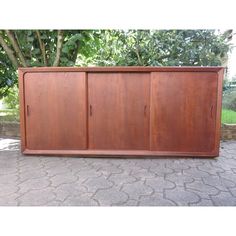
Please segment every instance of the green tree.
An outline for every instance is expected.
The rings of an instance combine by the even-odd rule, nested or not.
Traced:
[[[77,57],[78,51],[83,45],[86,45],[86,41],[89,37],[90,31],[82,30],[11,30],[0,30],[0,98],[7,94],[10,87],[17,83],[17,68],[20,67],[47,66],[74,66]]]
[[[232,30],[228,30],[223,33],[213,30],[114,30],[32,30],[0,30],[0,98],[7,94],[9,88],[14,86],[17,82],[17,75],[16,70],[18,67],[45,66],[132,66],[138,65],[141,66],[216,66],[224,64],[227,59],[227,54],[230,49],[230,40],[232,36]]]
[[[126,31],[118,30],[101,30],[94,33],[95,37],[96,36],[94,41],[88,41],[88,46],[95,51],[91,54],[92,58],[83,58],[83,54],[78,56],[80,62],[85,61],[89,64],[105,66],[114,65],[126,65],[133,66],[137,65],[144,66],[218,66],[224,64],[227,59],[227,54],[230,49],[230,40],[232,36],[232,30],[225,31],[224,33],[220,33],[214,30],[130,30]]]

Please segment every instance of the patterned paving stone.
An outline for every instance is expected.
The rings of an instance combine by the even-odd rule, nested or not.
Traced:
[[[199,169],[197,170],[203,171],[207,173],[212,175],[216,175],[220,173],[224,173],[225,171],[224,169],[220,167],[212,166],[210,163],[206,162],[207,163],[203,163],[205,164],[197,167]]]
[[[142,196],[147,196],[151,195],[154,191],[152,188],[144,184],[144,181],[139,181],[130,184],[126,184],[122,187],[122,191],[123,191],[128,194],[131,199],[138,200]]]
[[[150,196],[142,197],[141,198],[141,199],[138,205],[141,206],[174,206],[177,205],[173,202],[169,200],[165,199],[164,200],[163,193],[156,193]]]
[[[187,191],[183,188],[179,187],[176,188],[171,190],[165,190],[165,199],[169,200],[175,203],[176,205],[181,206],[188,206],[192,204],[198,203],[201,199],[197,194]]]
[[[164,175],[174,173],[174,170],[170,168],[167,167],[166,161],[160,160],[160,161],[159,165],[155,166],[151,166],[149,170],[153,173],[154,173],[158,176],[166,176]]]
[[[89,193],[85,193],[87,194],[84,194],[76,196],[71,196],[66,199],[63,203],[64,206],[99,206],[99,204],[96,200],[92,199],[92,195],[94,194]]]
[[[141,169],[139,170],[131,171],[131,175],[134,176],[140,180],[144,180],[146,179],[153,178],[157,175],[156,174],[152,172],[148,169]]]
[[[34,156],[27,156],[21,155],[20,150],[19,140],[13,139],[0,139],[0,206],[96,206],[172,206],[176,205],[181,206],[236,206],[236,141],[224,142],[221,145],[220,157],[216,158],[148,158],[144,159],[126,158],[89,158]]]
[[[16,182],[18,178],[17,173],[13,174],[0,175],[0,184],[9,184],[16,183]]]
[[[47,171],[46,173],[45,169],[41,169],[37,170],[33,170],[23,171],[24,172],[20,171],[19,172],[20,182],[22,182],[28,179],[35,178],[39,178],[43,177],[47,175]]]
[[[38,157],[38,159],[35,159],[32,157],[24,159],[23,158],[20,162],[20,167],[28,166],[30,167],[35,166],[33,167],[37,166],[42,167],[41,165],[42,165],[41,161]]]
[[[168,168],[173,170],[177,172],[180,171],[190,169],[190,166],[189,166],[187,161],[185,159],[183,160],[174,160],[171,162],[166,164],[166,165]]]
[[[75,182],[77,179],[77,177],[72,174],[73,173],[68,171],[67,173],[59,174],[56,175],[50,178],[51,186],[56,187],[62,184],[66,184]]]
[[[17,206],[18,204],[18,203],[16,199],[18,196],[18,194],[13,193],[13,194],[6,196],[0,197],[0,206]]]
[[[137,181],[139,179],[126,173],[122,173],[120,174],[114,174],[110,175],[108,179],[112,182],[115,184],[113,185],[120,186],[121,186],[128,183],[133,183]]]
[[[113,186],[112,182],[107,179],[103,176],[99,176],[101,177],[96,177],[90,178],[86,181],[83,183],[83,187],[84,185],[88,190],[88,192],[93,192],[94,194],[97,190],[101,189],[105,190],[103,189],[107,189]]]
[[[135,166],[140,167],[142,169],[149,169],[151,167],[159,165],[158,162],[154,161],[156,160],[150,159],[136,159],[135,162]]]
[[[236,183],[236,174],[235,176],[233,171],[226,171],[223,173],[218,174],[220,175],[220,177],[233,182]]]
[[[218,168],[218,167],[224,169],[222,170],[229,171],[233,169],[231,168],[236,168],[230,163],[231,161],[231,159],[229,160],[224,157],[224,160],[220,160],[220,159],[216,161],[213,161],[211,162],[212,166]]]
[[[138,206],[139,201],[138,203],[138,201],[133,199],[129,199],[128,201],[122,204],[122,206]]]
[[[234,197],[228,192],[221,192],[220,194],[216,196],[212,196],[212,199],[214,203],[214,205],[219,206],[236,206],[236,197]]]
[[[210,173],[203,171],[199,170],[196,166],[196,168],[194,167],[186,170],[183,170],[184,175],[190,176],[190,177],[198,179],[203,177],[207,177],[210,176]]]
[[[229,188],[230,193],[235,197],[236,197],[236,188]]]
[[[152,188],[156,192],[163,192],[165,188],[166,189],[171,189],[175,188],[176,184],[172,182],[168,180],[167,180],[163,177],[158,177],[154,178],[146,180],[146,185]]]
[[[65,166],[58,166],[47,168],[45,168],[46,171],[48,176],[52,177],[53,176],[60,174],[64,174],[70,171],[69,168],[64,165]]]
[[[49,201],[47,204],[47,206],[57,206],[55,207],[59,206],[63,206],[63,202],[62,202],[58,200],[51,200],[53,201]]]
[[[7,175],[17,173],[17,165],[9,167],[0,166],[0,174],[3,175]]]
[[[235,183],[233,181],[218,177],[219,176],[211,176],[209,177],[205,177],[203,178],[203,182],[208,185],[212,186],[222,191],[226,191],[227,192],[229,187],[230,188],[231,188],[235,187]]]
[[[120,189],[116,187],[111,187],[113,188],[105,189],[99,189],[93,197],[93,199],[96,199],[100,204],[101,205],[107,206],[109,205],[113,206],[120,205],[128,200],[129,196],[122,191],[120,191]]]
[[[82,183],[88,179],[91,178],[89,179],[93,178],[97,178],[101,176],[103,174],[101,173],[96,170],[89,168],[91,169],[84,169],[80,171],[78,171],[75,173],[75,177],[76,175],[79,179],[79,182]]]
[[[109,165],[111,166],[107,166],[101,167],[99,168],[99,172],[103,174],[103,176],[107,177],[111,175],[112,174],[119,174],[123,172],[124,171],[120,168],[115,166],[113,166]]]
[[[44,177],[40,178],[34,178],[28,179],[25,181],[24,181],[17,186],[20,188],[19,192],[22,193],[24,193],[30,190],[38,190],[43,189],[50,186],[50,182],[48,178],[47,177]]]
[[[44,206],[48,204],[48,203],[56,198],[55,194],[53,193],[53,189],[51,188],[44,188],[46,189],[35,190],[31,190],[27,192],[21,196],[17,198],[19,206]]]
[[[195,180],[191,176],[182,174],[181,172],[173,172],[175,173],[167,174],[165,178],[165,179],[170,181],[174,183],[175,183],[176,186],[185,187],[183,186],[187,183],[191,183]]]
[[[186,190],[187,190],[196,194],[202,198],[205,199],[210,199],[210,196],[219,194],[220,191],[216,188],[213,186],[205,184],[202,181],[196,180],[194,182],[190,183],[186,183]]]
[[[112,165],[108,160],[107,158],[100,158],[102,159],[94,158],[90,158],[88,159],[84,159],[84,162],[89,166],[94,169],[107,168],[112,166]]]
[[[75,196],[83,194],[87,192],[87,188],[81,185],[76,182],[75,183],[63,184],[62,184],[54,189],[53,191],[56,195],[56,200],[63,202],[65,199],[71,196]]]
[[[190,206],[213,206],[213,201],[209,199],[200,199],[202,200],[198,203],[191,204],[190,202]]]
[[[10,183],[12,184],[0,184],[0,197],[2,197],[6,196],[7,199],[9,195],[16,193],[19,189],[19,188],[16,184],[12,183],[14,184]]]

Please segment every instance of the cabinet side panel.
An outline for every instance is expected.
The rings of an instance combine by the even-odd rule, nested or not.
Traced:
[[[24,107],[25,109],[24,94],[24,72],[22,72],[19,68],[18,72],[19,86],[19,93],[20,111],[20,126],[21,144],[21,151],[23,152],[25,150],[26,146],[26,136],[25,131],[26,133],[25,126],[25,114]]]
[[[24,78],[25,88],[25,107],[27,148],[33,150],[66,150],[87,149],[87,125],[86,86],[86,77],[84,72],[45,72],[43,73],[26,73]]]
[[[224,69],[221,69],[218,73],[218,78],[217,95],[217,102],[216,119],[216,128],[215,145],[215,151],[216,155],[219,155],[220,142],[221,132],[221,121],[222,103],[222,93],[223,85]]]
[[[210,153],[215,151],[216,122],[217,98],[217,73],[211,72],[156,72],[152,73],[151,86],[152,86],[151,93],[151,150],[164,151],[189,152],[208,152]]]

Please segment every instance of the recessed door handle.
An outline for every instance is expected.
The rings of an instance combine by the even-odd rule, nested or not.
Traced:
[[[89,108],[89,113],[91,117],[92,115],[92,105],[90,105]]]
[[[147,105],[145,105],[144,108],[144,115],[146,118],[147,109]]]
[[[30,114],[29,104],[28,106],[27,104],[26,108],[27,116],[31,115]]]
[[[211,107],[211,118],[213,118],[213,104]]]

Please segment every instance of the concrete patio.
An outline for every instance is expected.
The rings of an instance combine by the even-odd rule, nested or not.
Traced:
[[[19,145],[20,141],[17,139],[6,139],[0,138],[0,206],[236,206],[236,141],[221,142],[221,150],[220,157],[213,159],[189,158],[173,158],[139,159],[99,158],[52,157],[32,156],[22,156],[19,150]]]

